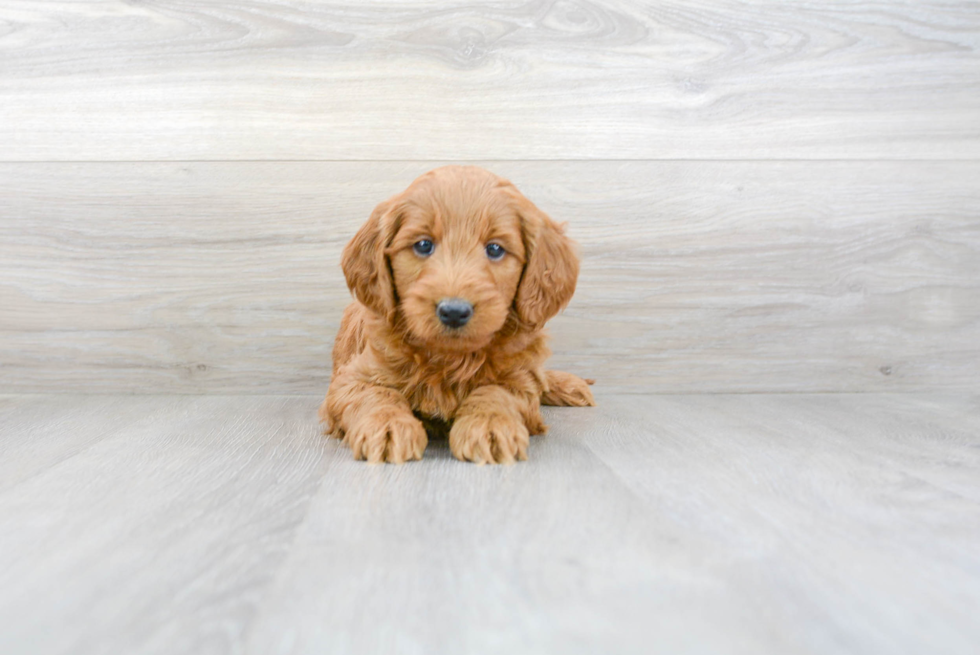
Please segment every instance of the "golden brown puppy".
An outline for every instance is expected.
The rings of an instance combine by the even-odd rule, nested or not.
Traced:
[[[345,311],[333,352],[333,376],[319,415],[330,433],[350,446],[356,458],[375,462],[420,459],[427,444],[427,432],[448,432],[450,449],[457,458],[482,463],[510,462],[526,459],[529,435],[545,433],[539,404],[574,406],[595,405],[588,383],[575,375],[543,369],[549,351],[542,325],[568,303],[575,289],[579,264],[572,244],[560,227],[528,200],[510,182],[478,167],[446,166],[422,175],[400,194],[379,205],[343,252],[342,265],[349,286],[357,299]]]

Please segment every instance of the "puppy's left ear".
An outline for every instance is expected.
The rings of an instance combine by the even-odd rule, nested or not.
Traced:
[[[526,261],[522,278],[515,299],[514,306],[522,323],[533,328],[540,327],[569,303],[575,291],[579,269],[579,262],[574,242],[564,234],[564,225],[557,224],[511,185],[511,195],[517,199],[519,213],[521,220]]]

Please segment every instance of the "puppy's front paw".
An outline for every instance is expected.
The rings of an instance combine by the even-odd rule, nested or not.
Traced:
[[[450,449],[454,456],[461,460],[466,460],[478,463],[512,463],[516,460],[526,460],[530,433],[522,420],[507,413],[487,412],[468,414],[458,417],[450,430],[449,441]]]
[[[420,460],[427,445],[427,435],[422,423],[412,415],[400,410],[389,410],[379,409],[364,417],[351,427],[344,436],[344,441],[350,446],[356,459],[364,459],[372,463],[388,462],[393,463],[401,463],[411,460]]]

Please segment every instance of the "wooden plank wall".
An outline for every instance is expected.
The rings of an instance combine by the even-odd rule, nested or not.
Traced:
[[[0,391],[283,393],[325,390],[330,346],[347,294],[337,263],[341,247],[376,204],[431,167],[450,162],[478,163],[510,178],[579,240],[584,259],[577,299],[553,324],[555,365],[598,378],[606,390],[659,392],[864,391],[977,388],[980,371],[980,2],[871,3],[540,1],[473,4],[425,1],[334,4],[290,0],[32,3],[0,0]]]

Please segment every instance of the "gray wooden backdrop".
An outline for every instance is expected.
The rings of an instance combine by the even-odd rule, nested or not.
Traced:
[[[338,264],[339,250],[376,204],[431,167],[448,162],[476,162],[510,178],[554,218],[567,221],[584,257],[578,296],[553,326],[555,365],[596,378],[605,389],[629,391],[868,391],[978,388],[980,367],[980,2],[951,2],[517,1],[476,4],[422,0],[337,3],[274,1],[39,2],[0,0],[0,392],[323,392],[329,378],[331,341],[348,296]]]

